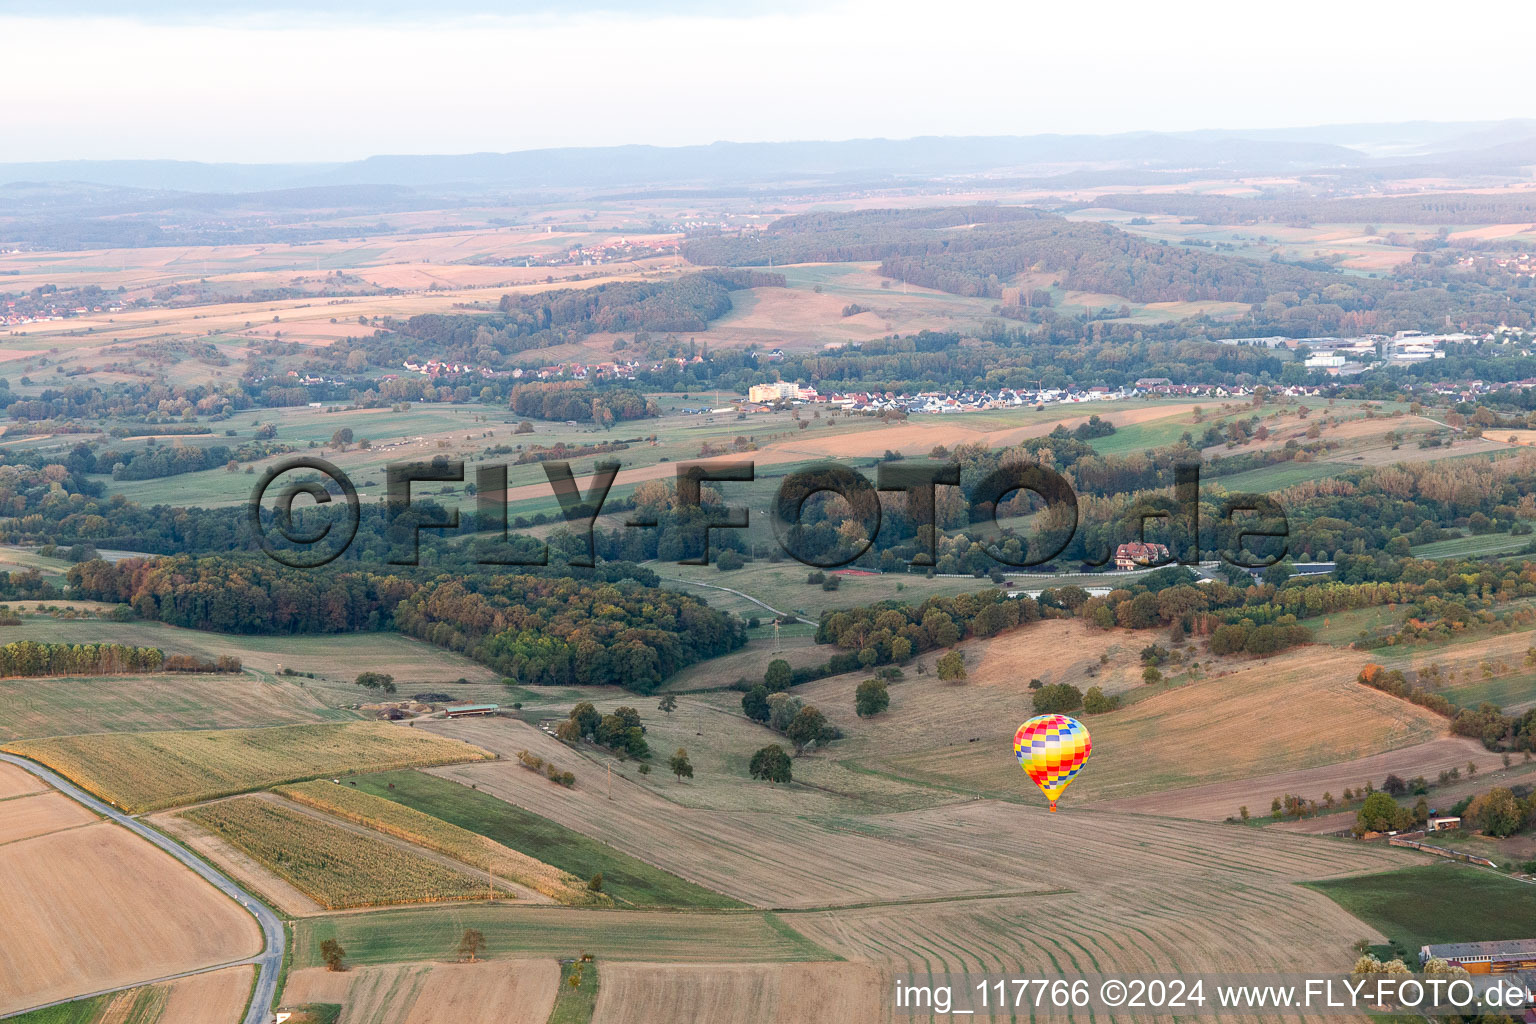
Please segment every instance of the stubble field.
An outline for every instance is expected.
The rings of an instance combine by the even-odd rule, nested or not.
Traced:
[[[351,723],[340,725],[302,725],[259,729],[105,734],[13,742],[3,749],[37,760],[131,813],[141,813],[305,779],[370,770],[424,766],[488,757],[483,751],[407,728],[381,723]]]

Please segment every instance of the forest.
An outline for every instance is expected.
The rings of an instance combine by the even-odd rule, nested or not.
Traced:
[[[648,693],[683,666],[739,648],[745,641],[743,623],[693,598],[630,580],[576,579],[567,575],[435,574],[425,578],[352,570],[289,570],[261,557],[177,556],[157,559],[91,560],[69,568],[69,585],[84,598],[128,604],[138,616],[183,627],[237,633],[280,634],[396,630],[468,656],[521,683],[614,685]]]

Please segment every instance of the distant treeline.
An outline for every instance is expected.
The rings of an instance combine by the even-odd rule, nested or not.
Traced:
[[[546,420],[592,422],[607,426],[617,421],[659,416],[659,406],[634,389],[598,389],[575,382],[550,382],[519,385],[512,387],[509,400],[511,409],[519,415]]]
[[[1274,292],[1313,292],[1333,283],[1334,277],[1279,262],[1264,263],[1154,243],[1109,225],[1070,221],[1030,209],[1014,207],[965,207],[923,211],[871,210],[786,217],[772,223],[760,234],[686,242],[683,252],[692,262],[747,266],[784,262],[881,260],[882,275],[961,295],[1001,298],[1007,281],[1029,270],[1058,276],[1064,288],[1119,295],[1140,302],[1216,300],[1262,303]]]
[[[0,646],[0,677],[73,676],[152,672],[162,669],[164,655],[160,649],[111,643],[95,644],[44,643],[32,641],[17,641]]]
[[[1209,194],[1141,193],[1097,196],[1090,206],[1140,213],[1160,213],[1212,224],[1248,224],[1271,223],[1289,226],[1335,223],[1445,225],[1536,222],[1536,198],[1527,193],[1497,194],[1464,193],[1410,196],[1334,198],[1278,194],[1254,197],[1237,197]]]
[[[425,314],[412,317],[394,332],[380,332],[373,337],[340,342],[330,355],[344,359],[352,350],[360,350],[379,365],[395,365],[407,358],[438,358],[497,368],[517,353],[571,343],[598,332],[638,332],[681,333],[706,331],[708,324],[731,310],[730,291],[754,287],[782,287],[786,282],[782,274],[737,270],[707,270],[658,281],[616,281],[583,288],[565,288],[502,295],[497,314]]]

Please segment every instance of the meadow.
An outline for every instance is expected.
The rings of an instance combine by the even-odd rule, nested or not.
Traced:
[[[184,811],[182,815],[249,855],[327,909],[479,899],[487,897],[488,880],[411,853],[394,844],[270,800],[249,796],[210,803]]]
[[[284,726],[260,729],[100,734],[12,742],[3,749],[43,763],[119,807],[136,814],[317,777],[438,764],[491,756],[476,748],[395,725],[361,723]]]
[[[1309,887],[1323,893],[1357,918],[1414,953],[1424,944],[1488,941],[1529,938],[1536,930],[1536,888],[1480,868],[1450,863],[1436,863],[1404,868],[1396,871],[1308,883]]]

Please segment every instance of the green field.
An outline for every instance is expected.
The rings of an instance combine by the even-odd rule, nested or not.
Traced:
[[[1536,935],[1536,887],[1475,867],[1447,863],[1408,868],[1392,872],[1310,883],[1345,909],[1412,952],[1424,944],[1521,939]]]
[[[1268,493],[1307,481],[1339,475],[1348,468],[1340,464],[1323,462],[1311,462],[1301,463],[1292,461],[1280,463],[1227,476],[1202,478],[1202,485],[1217,484],[1229,492]]]
[[[1456,558],[1471,558],[1504,554],[1520,550],[1532,542],[1532,538],[1528,536],[1512,536],[1506,532],[1462,537],[1415,546],[1411,550],[1413,557],[1427,559]]]
[[[360,777],[356,781],[359,790],[390,799],[486,837],[586,880],[601,871],[604,877],[603,890],[621,904],[648,907],[739,908],[745,904],[696,885],[531,812],[462,785],[421,772],[401,771]]]
[[[11,1024],[93,1024],[99,1014],[105,1007],[111,996],[99,996],[23,1013],[6,1019]]]
[[[1505,676],[1448,686],[1443,689],[1443,694],[1461,708],[1475,708],[1485,702],[1494,704],[1506,709],[1536,700],[1536,672],[1524,671]]]
[[[465,928],[477,928],[484,934],[488,958],[567,957],[577,950],[605,959],[656,962],[718,962],[767,963],[836,960],[836,956],[797,933],[771,912],[717,913],[556,909],[492,905],[468,905],[395,910],[302,919],[294,922],[293,967],[300,968],[320,965],[319,947],[324,940],[334,938],[346,949],[350,964],[374,964],[450,958]]]
[[[589,1024],[595,1011],[599,981],[596,961],[584,963],[562,963],[559,991],[546,1024]],[[580,974],[576,986],[571,986],[572,974],[579,970]]]

